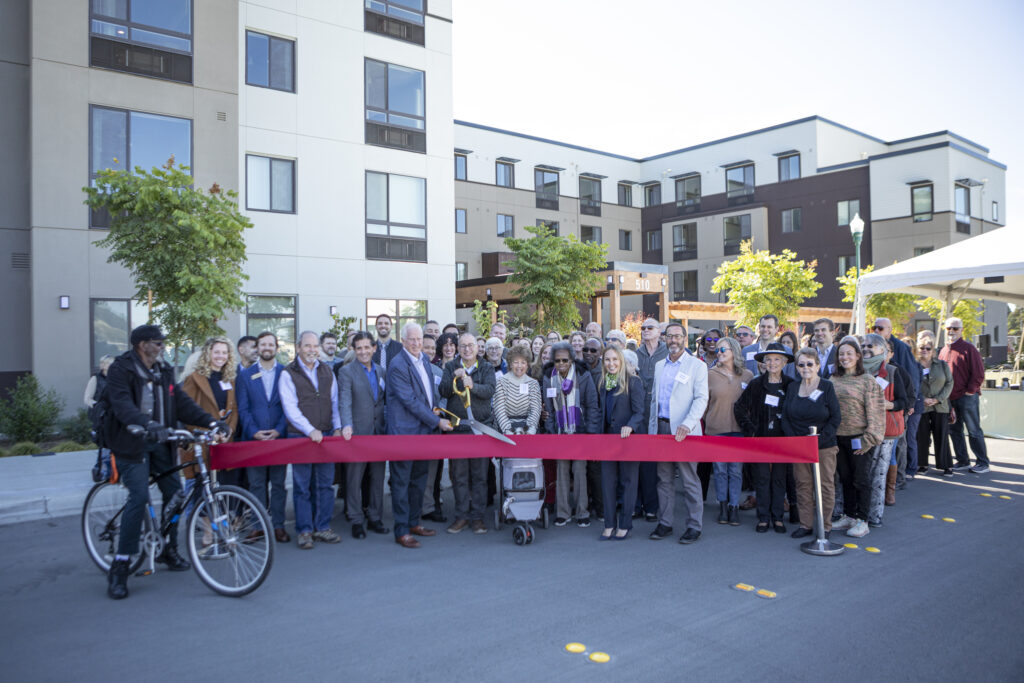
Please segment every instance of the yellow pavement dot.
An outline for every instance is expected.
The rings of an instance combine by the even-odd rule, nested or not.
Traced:
[[[928,514],[923,514],[920,516],[924,519],[930,519],[928,520],[935,519],[936,518],[932,515]]]
[[[601,652],[595,652],[589,655],[589,659],[594,662],[599,663],[606,663],[610,661],[610,657],[607,653]]]
[[[1007,500],[1011,500],[1011,496],[1005,495],[1000,495],[999,498],[1002,499]]]
[[[979,495],[983,497],[992,497],[992,494],[988,493],[980,493]]]
[[[769,599],[773,599],[777,597],[776,593],[772,591],[764,589],[760,589],[755,593],[760,597]]]
[[[585,646],[581,643],[576,642],[572,642],[565,645],[565,650],[572,653],[581,653],[585,652]]]
[[[843,547],[851,549],[856,549],[860,546],[854,543],[845,543]]]
[[[876,547],[865,547],[865,551],[869,552],[870,553],[880,553],[881,551]]]
[[[942,521],[946,522],[953,523],[956,521],[954,518],[947,517],[943,517],[942,520]]]
[[[738,583],[734,585],[734,588],[741,591],[750,592],[756,589],[755,587],[749,584],[743,583]]]

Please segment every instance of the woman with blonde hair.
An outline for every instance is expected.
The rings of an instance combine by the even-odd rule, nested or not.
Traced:
[[[714,348],[716,360],[708,372],[709,401],[704,418],[706,434],[722,436],[743,436],[743,431],[735,416],[734,407],[753,377],[752,372],[745,367],[744,358],[739,342],[732,337],[719,337]],[[720,508],[718,524],[739,525],[739,508],[742,483],[742,463],[713,462],[716,494]]]
[[[603,352],[601,380],[598,387],[598,404],[602,419],[602,433],[619,435],[625,439],[634,432],[644,433],[644,387],[641,379],[629,371],[622,351],[613,345]],[[638,473],[639,463],[635,461],[601,461],[601,479],[604,525],[604,530],[599,540],[625,540],[632,527],[632,517],[638,489]],[[616,519],[617,493],[620,487],[623,493],[622,507]]]
[[[206,412],[224,420],[230,428],[232,436],[239,420],[235,389],[238,362],[232,342],[226,336],[209,337],[201,348],[194,371],[185,379],[182,385],[183,390]],[[238,470],[223,470],[218,472],[218,482],[222,484],[237,484]],[[186,478],[195,477],[191,467],[184,470]],[[209,451],[204,449],[204,457],[209,464]],[[187,425],[190,429],[198,427]]]

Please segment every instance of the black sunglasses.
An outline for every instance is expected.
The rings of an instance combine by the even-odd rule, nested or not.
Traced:
[[[586,347],[581,351],[584,353],[599,353],[599,349],[590,348],[586,348]]]
[[[708,337],[706,338],[705,339],[705,343],[716,343],[721,339],[716,337],[715,338],[709,337]]]
[[[566,358],[558,358],[560,359],[555,359],[554,358],[553,363],[558,364],[567,364],[571,362],[571,360]]]
[[[811,368],[815,367],[815,364],[811,363],[798,363],[795,367],[802,368]]]
[[[930,346],[923,346],[918,348],[921,351],[929,351],[933,350],[934,347]]]
[[[948,331],[954,331],[959,330],[962,328],[958,327],[946,327],[945,329]]]
[[[652,330],[656,330],[659,328],[652,326],[644,326],[640,328],[642,329],[640,330],[648,330],[646,331]]]
[[[877,331],[881,331],[885,329],[884,327],[879,325],[875,325],[872,329]]]

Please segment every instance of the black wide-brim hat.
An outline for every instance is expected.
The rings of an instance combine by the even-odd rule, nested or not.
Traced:
[[[756,353],[754,357],[756,362],[760,363],[763,362],[765,356],[772,354],[782,355],[787,358],[787,362],[792,362],[794,358],[793,354],[786,346],[779,342],[771,342],[764,351]]]

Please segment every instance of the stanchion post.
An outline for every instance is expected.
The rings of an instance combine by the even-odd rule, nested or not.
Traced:
[[[827,556],[842,554],[845,550],[844,546],[832,543],[825,537],[824,524],[824,513],[822,503],[820,463],[814,462],[812,467],[814,480],[815,494],[815,510],[816,514],[815,527],[815,540],[803,543],[800,547],[803,552],[814,555]],[[817,427],[811,427],[811,436],[817,436]]]

